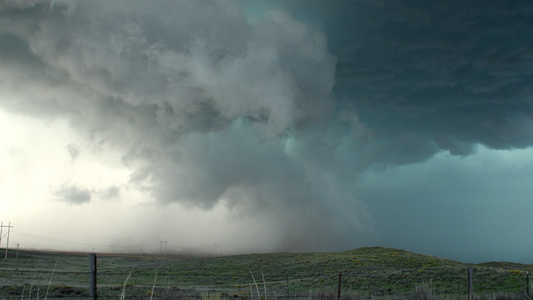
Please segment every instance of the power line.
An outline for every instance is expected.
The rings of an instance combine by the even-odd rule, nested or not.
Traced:
[[[141,244],[135,245],[109,245],[92,243],[84,242],[77,241],[69,239],[62,239],[48,236],[44,236],[26,232],[20,231],[20,227],[17,231],[17,233],[21,234],[26,237],[33,239],[37,239],[41,240],[52,241],[65,244],[73,245],[86,246],[90,246],[104,248],[131,248],[131,249],[148,247],[147,243],[142,245]]]

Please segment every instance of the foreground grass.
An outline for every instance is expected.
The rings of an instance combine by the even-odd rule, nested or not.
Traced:
[[[160,299],[175,299],[177,295],[213,299],[274,297],[282,298],[288,295],[324,299],[336,299],[340,273],[342,296],[362,299],[455,299],[464,298],[467,291],[466,264],[459,262],[390,248],[373,247],[341,252],[309,253],[279,253],[243,255],[220,257],[169,257],[162,259],[152,257],[98,256],[98,296],[118,299],[123,293],[127,299],[155,298]],[[11,256],[5,261],[0,262],[0,299],[45,297],[88,298],[88,255],[29,252],[21,251],[17,259]],[[507,263],[487,263],[474,265],[474,290],[477,298],[496,299],[524,299],[525,271],[533,270],[531,265]]]

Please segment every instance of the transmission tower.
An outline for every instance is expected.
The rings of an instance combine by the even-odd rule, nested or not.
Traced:
[[[218,250],[221,245],[217,243],[216,244],[215,242],[214,247],[213,253],[214,257],[218,257],[219,256],[219,252]]]
[[[166,257],[166,246],[168,242],[167,240],[160,240],[160,258],[161,256],[164,260]],[[163,243],[164,245],[164,252],[163,249]]]
[[[0,225],[0,247],[2,238],[6,237],[7,238],[5,252],[5,256],[4,260],[8,261],[7,260],[8,250],[9,245],[10,229],[14,227],[10,225],[10,221],[7,226],[3,225],[3,222],[1,222]],[[5,234],[4,232],[4,228],[7,228],[7,232]]]

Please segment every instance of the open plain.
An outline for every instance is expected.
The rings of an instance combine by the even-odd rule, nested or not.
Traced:
[[[493,262],[474,265],[395,249],[378,247],[368,247],[343,252],[295,253],[267,253],[216,257],[204,256],[167,255],[164,259],[157,256],[120,254],[97,254],[97,294],[99,298],[129,299],[224,298],[282,299],[291,298],[307,298],[334,299],[339,296],[344,299],[466,299],[468,295],[468,284],[467,267],[473,267],[473,293],[477,299],[523,299],[528,291],[529,279],[526,274],[533,269],[532,265],[501,262]],[[89,253],[77,253],[28,251],[10,251],[7,260],[0,261],[0,299],[49,298],[89,298]]]

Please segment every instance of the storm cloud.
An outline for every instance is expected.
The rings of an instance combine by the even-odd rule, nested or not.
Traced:
[[[340,53],[339,57],[336,93],[357,107],[361,121],[369,126],[376,134],[394,142],[397,147],[396,151],[406,156],[413,152],[411,144],[429,156],[442,149],[455,154],[463,155],[471,153],[474,145],[480,143],[495,149],[523,148],[530,146],[533,139],[531,116],[532,105],[531,92],[533,53],[530,45],[531,35],[526,28],[531,28],[533,6],[525,0],[508,3],[493,1],[441,1],[431,4],[421,1],[406,2],[387,2],[378,7],[364,4],[357,4],[345,12],[353,12],[355,16],[337,19],[329,36],[333,48]],[[341,43],[346,36],[332,33],[340,27],[352,28],[350,43]],[[421,143],[422,147],[417,146],[417,141]]]
[[[150,4],[143,1],[110,4],[106,2],[54,2],[43,1],[5,9],[3,15],[5,26],[1,35],[13,47],[20,49],[3,65],[2,80],[5,92],[19,95],[3,103],[3,107],[15,112],[47,118],[66,118],[72,126],[90,138],[100,149],[117,148],[123,152],[123,163],[131,169],[131,184],[148,192],[157,202],[166,203],[177,201],[192,207],[210,209],[221,201],[236,209],[254,213],[281,205],[289,207],[310,206],[309,211],[319,220],[341,208],[324,203],[325,198],[332,198],[330,183],[322,179],[320,174],[289,149],[296,131],[327,130],[329,120],[334,114],[332,95],[336,58],[327,50],[327,40],[324,34],[309,27],[283,12],[272,12],[260,22],[251,25],[235,4],[227,3],[186,1],[180,2],[158,1]],[[77,148],[70,145],[68,149],[73,161],[80,154]],[[22,95],[16,91],[22,84],[27,92]],[[13,49],[3,49],[7,53],[14,53]]]
[[[531,86],[533,81],[532,4],[526,1],[501,2],[497,1],[269,1],[40,1],[0,1],[0,110],[49,122],[64,121],[81,139],[68,142],[66,147],[72,166],[82,168],[86,155],[120,154],[120,164],[130,172],[126,186],[107,183],[105,190],[77,185],[56,187],[55,195],[70,203],[91,205],[96,200],[120,199],[126,190],[138,190],[159,206],[178,204],[188,208],[210,211],[224,205],[235,219],[264,218],[281,225],[270,249],[336,250],[365,245],[394,235],[394,226],[385,221],[390,194],[380,196],[362,185],[373,173],[425,162],[443,153],[462,158],[475,155],[480,146],[497,150],[528,149],[533,143],[533,105]]]

